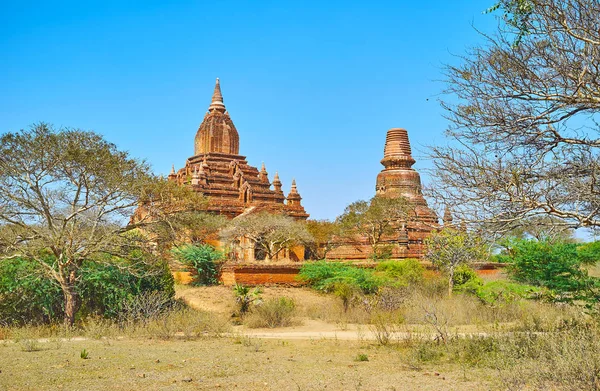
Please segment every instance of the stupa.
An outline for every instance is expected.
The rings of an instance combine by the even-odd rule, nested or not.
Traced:
[[[376,195],[383,197],[405,197],[412,207],[413,217],[405,221],[397,221],[397,234],[393,236],[384,238],[384,244],[392,246],[392,258],[396,259],[409,258],[422,258],[424,254],[424,241],[438,225],[438,218],[434,211],[430,209],[422,193],[420,174],[412,167],[415,163],[415,159],[413,158],[407,131],[401,128],[392,128],[387,133],[383,158],[380,163],[385,167],[377,176],[376,185]],[[357,243],[343,244],[328,253],[328,258],[365,259],[371,257],[371,248],[366,239]]]

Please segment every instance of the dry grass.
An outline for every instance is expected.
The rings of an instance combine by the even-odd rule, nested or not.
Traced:
[[[14,344],[0,346],[0,390],[94,390],[98,389],[117,390],[212,390],[216,389],[269,390],[469,390],[488,388],[487,379],[493,371],[477,370],[465,377],[460,367],[452,364],[424,366],[421,371],[414,371],[406,364],[404,351],[363,343],[314,340],[292,341],[258,340],[241,336],[236,338],[204,339],[200,341],[171,340],[167,341],[130,339],[112,341],[108,344],[95,340],[65,342],[62,347],[25,353]],[[368,355],[368,361],[359,362],[355,359],[359,354]],[[83,348],[90,354],[85,361],[79,357]]]
[[[600,331],[596,323],[573,308],[530,301],[511,302],[495,306],[485,305],[471,296],[457,294],[447,298],[441,285],[434,282],[419,288],[389,290],[376,297],[357,296],[345,312],[340,300],[301,288],[265,288],[263,296],[265,303],[277,304],[264,314],[254,313],[261,322],[275,320],[273,324],[262,323],[261,327],[279,327],[287,324],[294,314],[305,319],[304,325],[285,329],[289,339],[280,334],[260,331],[254,336],[244,333],[244,327],[231,328],[233,291],[223,287],[185,289],[178,294],[193,302],[201,296],[216,312],[183,308],[142,321],[117,323],[98,318],[90,318],[77,329],[66,329],[61,326],[46,326],[0,329],[0,335],[11,340],[0,343],[0,389],[14,390],[97,389],[126,390],[143,388],[148,390],[179,389],[311,390],[316,389],[363,390],[462,390],[499,388],[510,390],[532,389],[553,390],[600,389]],[[321,331],[333,332],[334,339],[326,341],[315,336]],[[294,305],[281,305],[283,296],[293,298]],[[80,358],[84,350],[89,353],[89,360]],[[260,339],[255,336],[274,337],[282,339]]]

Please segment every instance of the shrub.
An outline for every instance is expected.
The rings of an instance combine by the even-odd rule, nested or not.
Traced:
[[[80,310],[77,315],[79,319],[95,313],[110,318],[119,317],[128,302],[145,292],[158,291],[172,300],[174,296],[173,278],[165,262],[140,262],[133,264],[127,260],[112,260],[106,263],[84,261],[81,271],[81,279],[75,287],[82,303]],[[61,290],[53,279],[48,278],[34,263],[16,258],[0,262],[0,319],[7,324],[39,324],[61,321],[63,317],[63,295]]]
[[[62,304],[63,296],[60,288],[54,280],[48,279],[34,263],[17,258],[0,261],[0,322],[4,325],[15,324],[41,324],[63,319]]]
[[[334,292],[337,286],[344,284],[348,286],[354,286],[364,293],[367,294],[375,293],[386,281],[380,276],[376,275],[374,271],[370,269],[361,268],[338,262],[318,261],[304,264],[300,270],[299,277],[301,280],[305,281],[314,288],[326,292]]]
[[[257,304],[262,302],[261,295],[263,291],[259,288],[250,289],[250,287],[239,284],[235,284],[233,288],[234,293],[236,302],[239,307],[239,315],[243,316],[245,314],[250,310],[252,304]]]
[[[78,286],[78,290],[82,301],[82,305],[79,316],[80,318],[89,314],[99,314],[109,318],[114,318],[122,315],[131,302],[136,301],[138,296],[148,292],[160,292],[160,295],[168,300],[172,300],[174,296],[174,285],[173,278],[165,262],[151,263],[139,263],[132,265],[123,260],[121,264],[114,262],[104,264],[96,262],[84,262],[81,272],[82,280]]]
[[[264,327],[271,328],[288,326],[292,324],[294,313],[295,315],[296,307],[295,303],[292,298],[282,297],[267,300],[263,303],[254,307],[251,315],[247,318],[245,323],[248,327],[255,328]]]
[[[589,276],[586,270],[582,267],[584,263],[595,260],[596,246],[583,246],[573,243],[552,243],[543,241],[521,240],[511,242],[510,255],[513,264],[508,270],[514,280],[532,285],[546,287],[553,291],[556,295],[554,299],[558,301],[572,302],[578,300],[583,300],[594,304],[600,295],[600,280]]]
[[[454,272],[453,279],[454,287],[456,288],[462,285],[469,283],[476,285],[480,285],[484,282],[481,279],[473,269],[467,265],[464,264],[457,266]]]
[[[214,285],[218,283],[218,278],[220,271],[221,265],[225,258],[224,253],[207,244],[197,246],[195,245],[186,245],[172,250],[171,252],[176,259],[194,270],[196,274],[194,284],[197,285]]]
[[[378,264],[376,270],[397,283],[399,285],[407,286],[407,285],[419,283],[423,281],[423,274],[425,269],[417,259],[407,259],[400,261],[385,261]]]
[[[479,280],[471,280],[459,287],[458,290],[473,294],[485,304],[493,305],[514,302],[523,299],[531,299],[536,298],[543,294],[543,289],[534,286],[499,280],[483,283]]]

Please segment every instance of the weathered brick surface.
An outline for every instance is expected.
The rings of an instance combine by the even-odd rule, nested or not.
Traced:
[[[236,283],[244,285],[271,285],[280,284],[296,286],[304,285],[297,278],[301,265],[237,265],[227,267],[222,271],[221,280],[224,285],[233,285]]]
[[[421,190],[421,182],[419,173],[412,168],[415,161],[411,154],[411,149],[407,131],[400,128],[392,128],[387,133],[384,151],[384,156],[380,163],[385,167],[377,176],[376,185],[376,195],[384,197],[405,197],[412,205],[417,217],[407,222],[398,222],[399,226],[404,223],[405,232],[399,232],[398,237],[385,238],[385,244],[393,245],[393,251],[392,258],[398,259],[407,258],[422,258],[425,252],[424,241],[438,225],[438,218],[434,211],[429,208]],[[329,252],[327,258],[332,259],[366,259],[370,257],[372,252],[367,240],[363,238],[358,244],[344,244]]]
[[[293,180],[291,190],[286,198],[282,189],[282,185],[277,172],[271,184],[264,163],[260,171],[255,167],[248,164],[246,157],[239,154],[239,134],[224,105],[218,78],[212,101],[195,137],[195,155],[188,158],[184,167],[178,170],[173,169],[168,179],[191,188],[209,197],[209,211],[232,218],[250,210],[254,212],[262,211],[288,215],[300,220],[305,220],[309,217],[301,203],[301,197]]]

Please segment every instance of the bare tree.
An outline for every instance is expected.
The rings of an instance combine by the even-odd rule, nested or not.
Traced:
[[[600,162],[599,155],[600,139],[597,113],[600,106],[600,4],[596,1],[572,0],[527,0],[526,17],[521,18],[518,25],[500,23],[497,34],[484,37],[485,43],[472,49],[462,57],[460,65],[447,67],[448,98],[442,102],[452,124],[447,133],[452,140],[448,146],[431,148],[434,161],[434,183],[429,194],[451,207],[459,219],[484,223],[486,228],[499,232],[510,230],[523,219],[546,215],[558,218],[554,223],[570,228],[600,226]],[[515,45],[515,34],[525,31],[519,42]]]
[[[221,231],[221,236],[225,242],[233,244],[240,244],[247,240],[249,244],[253,249],[257,247],[265,254],[265,260],[274,260],[280,252],[295,246],[311,242],[313,240],[306,228],[305,223],[296,221],[292,218],[287,216],[263,212],[239,216],[231,220],[230,224],[226,228]]]
[[[115,255],[130,259],[137,254],[136,249],[148,249],[149,239],[136,229],[150,226],[183,207],[188,198],[180,198],[171,184],[152,175],[147,164],[130,157],[95,133],[78,130],[66,130],[54,131],[49,125],[40,124],[27,131],[5,134],[0,139],[0,258],[17,257],[34,262],[59,284],[63,292],[65,323],[71,325],[81,304],[75,288],[83,261],[108,262],[111,258],[104,255]],[[134,212],[141,204],[145,210],[127,224]]]
[[[561,242],[565,242],[574,241],[574,230],[564,226],[561,220],[550,216],[538,216],[521,220],[511,231],[507,232],[507,236],[522,239],[526,239],[530,238],[538,241]]]

